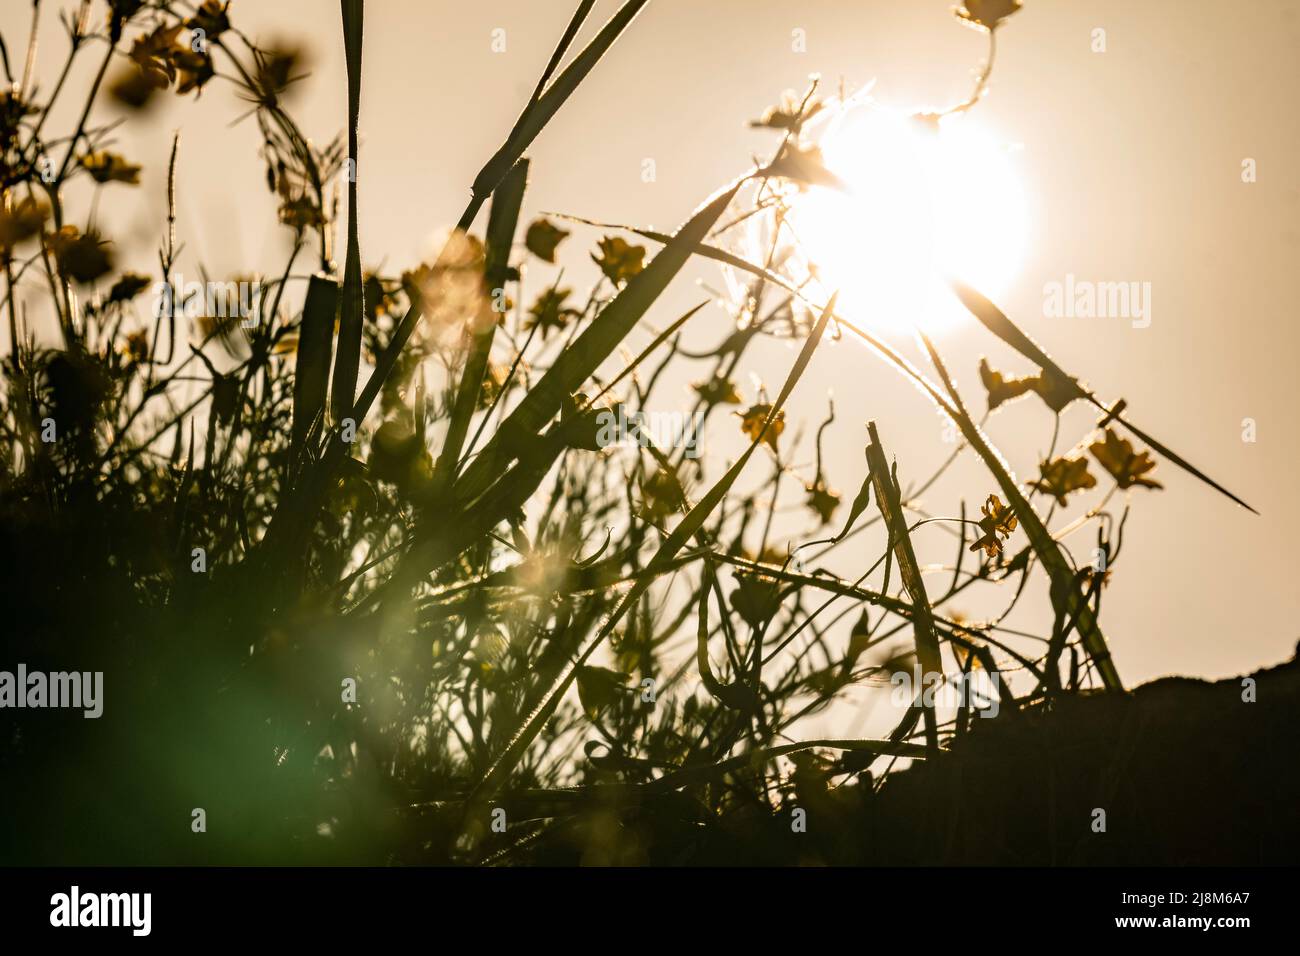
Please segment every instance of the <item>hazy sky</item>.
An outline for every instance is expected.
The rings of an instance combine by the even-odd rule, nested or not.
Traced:
[[[1107,398],[1127,398],[1133,419],[1251,502],[1264,516],[1255,518],[1164,462],[1164,492],[1135,491],[1121,561],[1105,597],[1101,617],[1122,675],[1131,684],[1165,673],[1226,676],[1289,658],[1297,640],[1293,549],[1300,536],[1295,500],[1298,428],[1293,264],[1300,249],[1300,132],[1292,99],[1300,89],[1300,1],[1260,0],[1229,5],[1203,0],[1030,0],[1002,29],[991,89],[971,118],[1010,147],[1028,210],[1027,252],[998,304],[1066,366]],[[745,124],[813,73],[855,89],[874,79],[879,100],[905,109],[944,106],[963,98],[985,50],[982,36],[954,21],[947,0],[654,0],[535,145],[524,219],[544,210],[669,229],[774,142]],[[373,0],[367,4],[362,116],[360,241],[366,264],[397,272],[429,254],[431,235],[459,217],[476,171],[501,141],[527,97],[575,5],[565,0],[482,0],[475,2]],[[179,229],[186,275],[274,269],[288,243],[265,185],[255,123],[230,124],[245,108],[226,84],[212,83],[197,103],[189,97],[122,131],[117,149],[147,166],[141,188],[108,196],[100,217],[139,245],[125,264],[154,269],[170,130],[181,128]],[[865,421],[875,417],[904,481],[923,478],[950,451],[934,410],[867,350],[847,342],[822,350],[791,407],[790,418],[818,421],[832,389],[839,415],[827,442],[830,482],[851,499],[864,472]],[[312,49],[312,72],[291,101],[305,131],[323,142],[344,128],[346,103],[338,4],[332,0],[234,0],[231,19],[256,38],[291,37]],[[1069,275],[1088,280],[1151,282],[1151,327],[1135,330],[1126,319],[1045,318],[1042,288]],[[970,405],[983,410],[978,357],[1022,375],[1032,371],[972,321],[944,335],[939,344]],[[1026,479],[1050,437],[1050,413],[1027,399],[996,414],[988,431]],[[953,515],[960,494],[976,505],[994,485],[969,461],[925,498],[928,511]],[[701,263],[682,275],[650,319],[664,325],[703,297],[699,281],[720,288],[717,270]],[[751,370],[775,387],[795,354],[787,343],[764,342],[744,365],[747,397]],[[50,8],[41,37],[40,77],[48,89],[67,45]],[[3,0],[0,24],[13,57],[24,47],[31,4]],[[580,287],[596,272],[585,255],[601,234],[575,230],[566,280]],[[692,323],[691,342],[717,342],[726,333],[724,312],[710,308]],[[851,573],[880,554],[875,541],[845,550],[836,569]],[[1067,447],[1083,434],[1091,419],[1078,408],[1062,425]],[[1022,618],[1044,627],[1045,584]],[[1258,182],[1241,182],[1245,158],[1256,160]],[[937,535],[935,561],[949,560],[949,538]],[[506,52],[490,49],[495,28],[505,29]],[[1096,28],[1106,30],[1106,52],[1090,49]],[[1257,442],[1241,440],[1246,417],[1256,422]],[[618,5],[602,0],[592,22],[602,22]],[[806,51],[791,50],[794,29],[806,31]],[[803,516],[782,518],[792,535],[804,530]],[[656,182],[641,180],[646,158],[655,160]],[[1085,557],[1092,536],[1074,542]]]

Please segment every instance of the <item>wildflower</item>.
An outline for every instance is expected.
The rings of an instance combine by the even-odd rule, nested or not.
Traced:
[[[1054,497],[1058,505],[1064,507],[1067,503],[1066,496],[1076,490],[1089,489],[1096,486],[1096,478],[1089,473],[1087,459],[1081,457],[1073,458],[1059,457],[1049,462],[1045,461],[1040,463],[1040,478],[1029,483],[1035,490],[1046,493]]]
[[[819,477],[812,483],[805,486],[808,496],[806,503],[808,507],[818,514],[823,525],[829,524],[841,500],[841,495],[828,487],[823,478]]]
[[[179,82],[176,91],[180,96],[192,91],[201,92],[203,86],[216,74],[211,55],[205,51],[181,51],[175,55],[174,62],[178,69]]]
[[[11,204],[6,208],[0,210],[0,256],[8,254],[15,245],[40,233],[50,212],[48,205],[30,197]]]
[[[497,362],[489,361],[478,398],[478,408],[485,409],[491,407],[497,400],[503,389],[507,388],[508,366]],[[518,384],[517,378],[510,387]]]
[[[767,109],[761,119],[750,121],[749,126],[753,128],[762,128],[780,130],[794,134],[798,134],[806,122],[823,110],[824,104],[819,101],[812,101],[801,109],[801,101],[788,91],[783,97],[781,103]]]
[[[539,327],[544,340],[553,331],[561,330],[566,327],[570,319],[580,315],[579,311],[565,305],[572,289],[553,286],[541,292],[528,311],[529,319],[526,323],[527,328]]]
[[[61,272],[78,282],[88,284],[112,270],[112,257],[107,249],[108,243],[100,239],[97,233],[92,231],[82,235],[75,225],[64,225],[57,233],[46,234],[46,239],[54,254]]]
[[[476,319],[485,315],[500,318],[493,312],[485,275],[485,251],[481,239],[456,229],[448,238],[436,263],[432,265],[422,265],[415,270],[402,274],[402,284],[408,295],[422,300],[430,329],[444,331],[450,328],[461,329],[460,323],[467,319]]]
[[[138,185],[141,166],[129,162],[121,155],[107,151],[101,151],[82,155],[77,162],[86,170],[97,183],[104,184],[111,182],[118,182],[131,185]]]
[[[780,605],[782,581],[759,571],[737,570],[734,574],[738,586],[730,597],[732,608],[750,627],[759,627],[774,616]],[[755,559],[755,563],[782,566],[786,565],[786,556],[775,548],[767,548]]]
[[[1150,458],[1150,452],[1146,450],[1136,454],[1129,440],[1120,437],[1112,428],[1107,428],[1104,440],[1092,444],[1088,447],[1096,459],[1115,480],[1122,490],[1137,485],[1153,489],[1160,489],[1164,486],[1150,477],[1144,477],[1156,467],[1156,462]]]
[[[764,175],[779,177],[791,180],[801,186],[818,185],[847,191],[847,185],[841,178],[826,167],[821,149],[816,146],[803,146],[793,143],[787,143],[775,160],[763,171]]]
[[[555,226],[545,218],[538,218],[528,228],[525,235],[525,244],[527,249],[539,258],[550,263],[554,263],[556,248],[570,233]]]
[[[149,352],[149,338],[146,330],[139,329],[127,335],[123,348],[123,353],[132,364],[141,364],[148,360]]]
[[[175,80],[177,68],[173,58],[180,50],[178,40],[183,28],[183,23],[168,27],[161,24],[150,33],[136,38],[129,55],[149,84],[158,89],[165,89]]]
[[[742,398],[734,381],[725,377],[717,376],[709,380],[692,383],[691,388],[699,395],[700,399],[710,406],[720,404],[738,404],[742,403]]]
[[[630,244],[618,237],[606,237],[599,241],[600,256],[592,255],[592,259],[598,264],[603,274],[617,285],[628,280],[642,271],[645,247]]]
[[[223,3],[218,0],[204,0],[193,16],[186,21],[186,26],[192,30],[202,30],[206,38],[210,39],[215,38],[231,27],[228,15],[229,0]]]
[[[981,509],[984,516],[977,523],[983,534],[968,549],[974,551],[982,549],[989,558],[995,558],[1003,552],[1002,543],[998,535],[1007,539],[1017,526],[1018,522],[1010,507],[1003,505],[996,494],[990,494],[986,502]]]
[[[284,200],[277,211],[280,222],[291,227],[297,232],[310,228],[316,228],[324,223],[324,216],[319,206],[307,194],[303,194]]]
[[[785,426],[785,416],[784,409],[778,412],[765,431],[763,427],[772,409],[771,404],[761,403],[752,406],[743,413],[736,413],[741,419],[741,429],[751,441],[757,441],[762,434],[763,441],[769,445],[775,453],[778,449],[777,441]]]
[[[34,108],[23,102],[14,90],[4,90],[0,95],[0,152],[6,152],[14,145],[18,132],[20,123],[26,116],[36,112]]]
[[[979,375],[987,393],[988,410],[992,411],[1004,403],[1019,397],[1033,390],[1037,377],[1007,378],[1002,373],[991,368],[985,358],[980,358]]]
[[[642,502],[641,515],[647,521],[657,524],[670,515],[679,512],[686,504],[686,493],[675,471],[661,467],[648,478],[641,481]]]
[[[292,46],[284,46],[266,50],[258,50],[255,54],[255,67],[251,92],[255,100],[264,106],[273,106],[291,83],[300,77],[293,72],[303,61],[303,52]]]
[[[953,12],[958,18],[979,29],[994,30],[1008,17],[1020,10],[1022,6],[1021,0],[966,0],[962,5],[954,8]]]
[[[109,94],[120,104],[133,110],[141,110],[148,106],[157,89],[141,70],[133,68],[127,68],[120,71],[109,85]]]
[[[111,287],[108,299],[109,304],[128,301],[136,296],[151,284],[151,278],[137,273],[127,272]]]

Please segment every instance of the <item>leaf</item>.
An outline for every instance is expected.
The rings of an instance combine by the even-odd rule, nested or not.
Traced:
[[[560,242],[570,235],[569,231],[558,228],[545,218],[539,218],[529,225],[525,235],[525,246],[532,254],[549,263],[554,263],[556,250]]]
[[[1089,449],[1097,460],[1115,480],[1122,490],[1136,485],[1154,489],[1164,488],[1161,483],[1145,476],[1156,467],[1156,462],[1150,458],[1149,450],[1135,453],[1131,443],[1117,434],[1112,428],[1106,428],[1104,440],[1090,445]]]
[[[857,519],[869,505],[872,486],[872,477],[868,468],[868,473],[864,478],[859,490],[851,506],[849,516],[843,528],[838,535],[830,539],[830,543],[836,543],[844,538],[849,532]]]
[[[1079,457],[1075,458],[1059,457],[1049,462],[1045,461],[1039,464],[1040,478],[1029,483],[1036,490],[1053,496],[1059,506],[1067,506],[1067,495],[1074,491],[1093,488],[1097,483],[1095,477],[1089,472],[1086,458]]]

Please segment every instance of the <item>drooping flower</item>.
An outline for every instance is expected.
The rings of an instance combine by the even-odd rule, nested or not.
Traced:
[[[963,4],[954,8],[953,12],[960,19],[980,29],[994,30],[1006,19],[1021,9],[1022,5],[1021,0],[966,0]]]
[[[1003,504],[996,494],[990,494],[981,509],[983,516],[977,523],[983,534],[970,546],[969,551],[984,550],[987,557],[994,558],[1001,554],[1003,549],[1002,542],[998,537],[1008,538],[1017,526],[1018,521],[1010,507]]]
[[[607,236],[598,243],[600,255],[592,254],[592,259],[600,268],[603,274],[617,285],[627,281],[642,271],[645,247],[630,244],[621,238]]]
[[[1090,444],[1089,449],[1097,460],[1115,480],[1122,490],[1137,485],[1153,489],[1162,489],[1163,485],[1146,475],[1156,467],[1156,462],[1151,458],[1148,450],[1135,453],[1132,443],[1121,437],[1111,428],[1106,428],[1104,440]]]
[[[116,182],[132,185],[138,185],[141,166],[129,162],[118,154],[106,150],[82,155],[77,161],[97,183],[103,184]]]
[[[572,318],[581,315],[579,311],[568,306],[567,301],[572,289],[552,286],[541,292],[528,311],[529,319],[525,322],[526,328],[538,327],[544,340],[551,332],[564,329]]]
[[[743,413],[734,413],[740,417],[742,430],[751,441],[757,440],[761,433],[764,442],[770,446],[774,452],[779,450],[777,442],[785,426],[785,410],[778,411],[765,433],[762,428],[772,409],[771,404],[759,403],[752,406]]]
[[[525,244],[527,249],[537,257],[549,263],[554,263],[556,248],[570,233],[553,225],[548,219],[540,218],[531,223],[525,234]]]
[[[57,233],[47,234],[47,242],[54,254],[61,272],[80,283],[88,284],[112,270],[112,255],[108,248],[109,243],[93,231],[82,234],[75,225],[68,224],[62,227]]]
[[[1088,470],[1087,459],[1082,457],[1071,458],[1059,457],[1049,462],[1045,461],[1039,464],[1040,478],[1030,482],[1031,487],[1038,491],[1051,495],[1061,507],[1067,506],[1067,495],[1074,491],[1096,487],[1096,479]]]

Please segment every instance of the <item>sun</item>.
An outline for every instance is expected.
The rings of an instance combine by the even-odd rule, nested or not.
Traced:
[[[826,292],[840,290],[840,309],[847,318],[881,331],[940,331],[962,320],[966,314],[950,290],[948,278],[959,278],[992,298],[1001,294],[1020,268],[1026,241],[1026,206],[1020,178],[1005,147],[967,115],[951,115],[938,121],[922,120],[868,104],[844,110],[827,123],[818,139],[826,166],[847,184],[848,192],[816,185],[793,199],[788,219],[804,256],[813,265]]]

